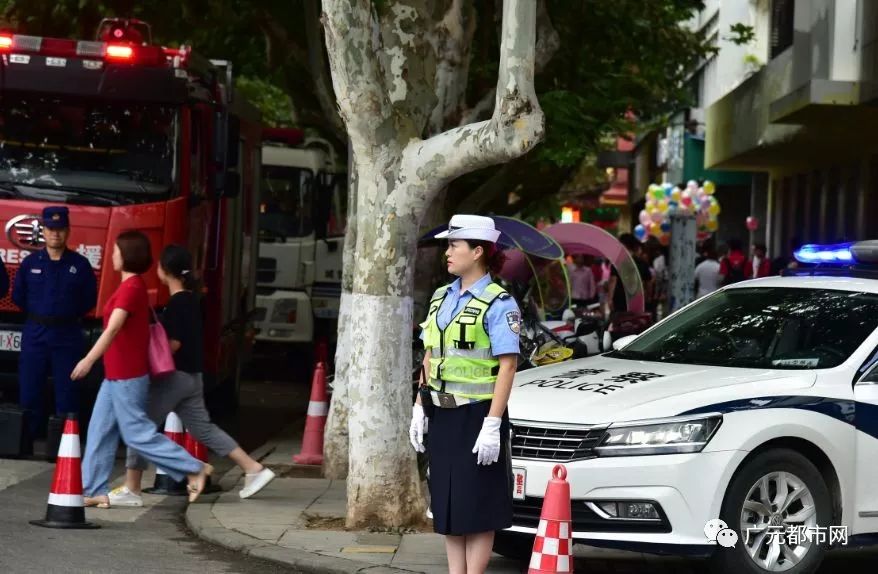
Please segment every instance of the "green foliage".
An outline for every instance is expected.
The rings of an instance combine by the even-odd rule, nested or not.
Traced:
[[[264,125],[272,127],[292,127],[293,111],[292,104],[288,95],[279,87],[262,79],[244,76],[238,76],[236,83],[236,87],[240,94],[260,109]]]
[[[755,31],[753,27],[742,23],[737,23],[730,26],[731,35],[726,37],[727,40],[739,45],[745,45],[751,43],[755,38]]]
[[[661,118],[690,103],[690,94],[686,87],[687,74],[710,50],[703,39],[682,25],[702,3],[689,0],[584,0],[580,2],[550,2],[548,7],[553,22],[560,36],[562,47],[542,75],[537,76],[537,90],[547,117],[547,138],[540,152],[542,158],[562,166],[572,165],[600,146],[600,142],[607,134],[620,135],[632,130],[634,120]]]

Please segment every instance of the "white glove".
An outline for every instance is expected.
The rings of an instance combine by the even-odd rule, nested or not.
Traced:
[[[483,425],[475,444],[472,452],[477,455],[477,462],[481,465],[489,465],[498,461],[500,450],[500,434],[501,418],[497,417],[485,417]]]
[[[428,420],[423,409],[422,405],[418,403],[414,403],[412,413],[412,418],[410,428],[410,441],[414,449],[418,452],[425,453],[425,448],[423,442],[423,437],[428,427]]]

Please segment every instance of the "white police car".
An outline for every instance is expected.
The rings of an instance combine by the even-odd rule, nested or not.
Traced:
[[[809,245],[796,254],[799,261],[846,264],[802,269],[789,276],[760,279],[729,286],[682,309],[639,336],[618,341],[614,352],[517,373],[508,411],[513,421],[514,527],[497,535],[495,550],[506,555],[526,555],[537,526],[544,492],[553,466],[565,464],[572,496],[574,541],[590,545],[659,553],[713,556],[715,572],[814,572],[830,545],[866,543],[878,529],[878,265],[878,241],[824,249]],[[739,535],[735,548],[720,548],[705,535],[705,524],[720,518]]]

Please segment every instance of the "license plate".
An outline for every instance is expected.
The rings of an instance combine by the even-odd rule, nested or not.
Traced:
[[[0,331],[0,351],[20,352],[21,348],[21,333],[16,331]]]
[[[525,500],[526,474],[526,469],[522,468],[513,468],[513,499],[518,500]]]

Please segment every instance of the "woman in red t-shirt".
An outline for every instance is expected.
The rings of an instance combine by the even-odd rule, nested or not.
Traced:
[[[186,450],[158,432],[146,413],[149,384],[148,350],[150,309],[146,285],[141,275],[152,266],[149,239],[139,231],[128,231],[118,235],[112,257],[114,269],[121,273],[122,282],[103,308],[103,333],[87,355],[76,366],[71,376],[73,380],[83,379],[100,357],[104,359],[105,377],[96,400],[89,426],[83,466],[85,506],[109,507],[109,483],[120,436],[123,441],[178,482],[188,477],[190,502],[196,500],[205,487],[206,479],[212,472],[212,466],[195,459]]]

